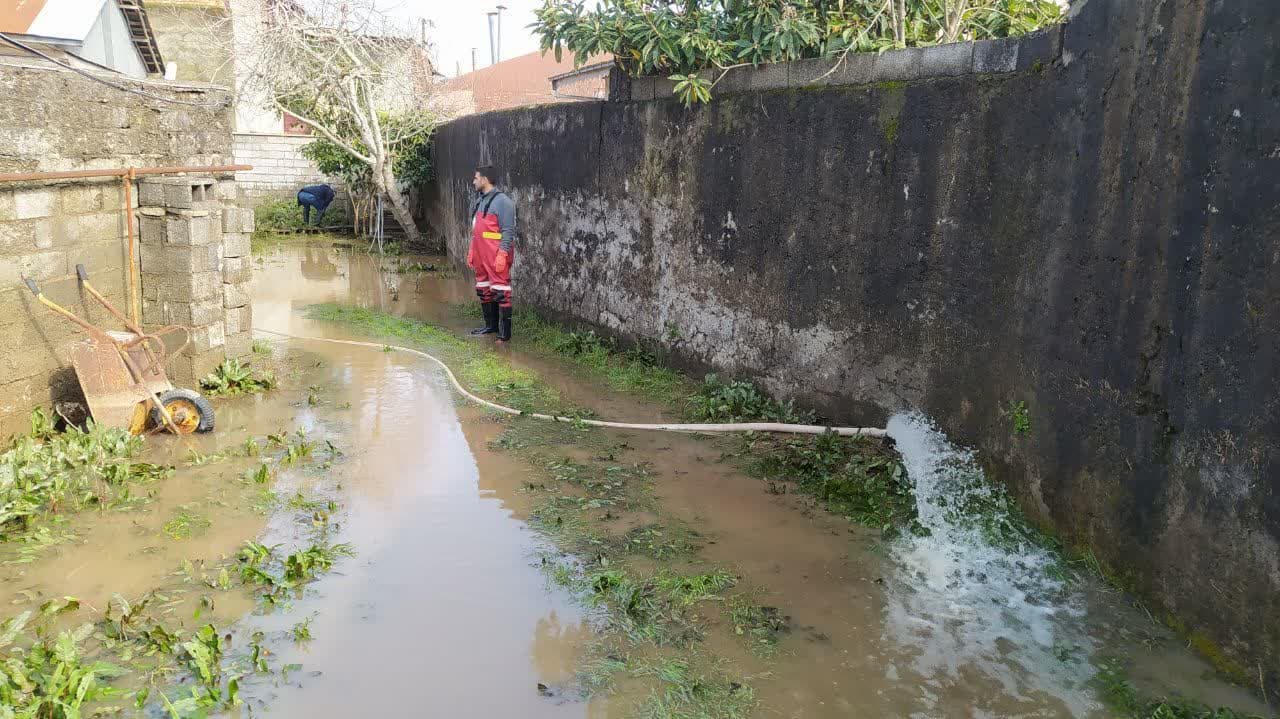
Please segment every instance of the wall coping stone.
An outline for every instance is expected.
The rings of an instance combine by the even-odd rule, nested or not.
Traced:
[[[1065,23],[1059,23],[1051,27],[1018,37],[962,42],[923,47],[914,47],[877,53],[851,53],[847,55],[731,69],[714,85],[713,96],[755,91],[834,85],[862,85],[886,82],[908,82],[976,74],[981,75],[1005,74],[1035,70],[1059,60],[1062,54]],[[629,85],[629,97],[609,99],[639,101],[662,100],[672,97],[674,82],[662,76],[633,77]],[[719,73],[708,69],[698,74],[714,81]]]

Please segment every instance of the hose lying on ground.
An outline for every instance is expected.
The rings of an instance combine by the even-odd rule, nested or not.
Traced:
[[[630,423],[576,418],[522,411],[481,398],[470,392],[461,384],[447,364],[428,353],[410,348],[382,343],[301,336],[255,328],[259,332],[297,340],[321,342],[382,349],[386,348],[419,356],[429,360],[440,366],[455,389],[470,401],[497,411],[508,414],[564,423],[579,423],[587,426],[634,430],[701,433],[761,432],[789,434],[822,434],[830,432],[843,436],[887,437],[887,430],[880,428],[833,427],[813,425],[762,422],[746,423],[716,423],[710,424],[688,423]]]

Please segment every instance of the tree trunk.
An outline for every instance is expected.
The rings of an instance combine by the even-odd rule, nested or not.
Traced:
[[[949,43],[956,42],[960,37],[963,26],[963,19],[969,0],[944,0],[944,34],[943,41]]]
[[[906,47],[906,29],[905,25],[906,15],[906,0],[892,0],[893,22],[895,41],[898,47]]]
[[[388,197],[394,217],[403,229],[406,235],[406,244],[410,247],[420,248],[422,244],[421,234],[417,228],[405,198],[397,189],[397,183],[390,163],[385,163],[374,173],[380,191]]]

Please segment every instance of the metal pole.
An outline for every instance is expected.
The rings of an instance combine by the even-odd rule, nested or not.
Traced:
[[[497,29],[496,50],[495,54],[499,62],[501,61],[501,27],[502,13],[507,7],[499,4],[497,7]]]
[[[135,176],[134,168],[130,168],[128,173],[122,178],[123,198],[123,209],[126,218],[129,268],[129,307],[132,321],[135,326],[141,325],[138,278],[138,262],[134,224],[134,214],[132,208],[132,187]]]
[[[495,20],[498,14],[496,11],[486,12],[489,32],[489,39],[491,59],[491,64],[497,64],[497,50],[495,42]]]
[[[477,70],[477,59],[476,52],[477,48],[473,47],[471,49],[471,71],[474,72]]]

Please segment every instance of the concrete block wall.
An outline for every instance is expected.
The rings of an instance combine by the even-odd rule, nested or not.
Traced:
[[[68,363],[67,345],[83,335],[80,330],[35,301],[21,281],[34,278],[49,297],[99,324],[115,328],[117,324],[80,288],[75,278],[75,264],[85,264],[95,287],[122,311],[128,307],[128,274],[125,214],[120,180],[110,178],[52,182],[0,183],[0,332],[6,341],[0,345],[0,437],[24,428],[32,408],[81,399],[78,383]],[[145,90],[151,97],[122,92],[34,58],[2,57],[0,63],[0,172],[91,170],[162,166],[227,164],[232,161],[230,95],[225,89],[188,83],[136,82],[112,75],[112,82]]]
[[[84,264],[96,289],[123,311],[127,306],[127,262],[121,188],[118,183],[96,181],[64,186],[0,187],[0,334],[6,339],[0,351],[0,424],[6,431],[21,427],[33,407],[49,404],[55,397],[74,401],[79,393],[77,381],[67,367],[67,345],[84,335],[80,329],[41,305],[22,283],[25,278],[34,279],[47,296],[81,316],[114,327],[115,323],[92,297],[81,290],[75,276],[75,265]]]
[[[170,364],[170,377],[177,385],[193,386],[226,358],[247,356],[251,345],[251,312],[248,287],[251,279],[248,238],[253,228],[253,210],[237,207],[238,191],[235,181],[188,176],[173,178],[149,178],[139,183],[139,238],[141,262],[143,322],[150,327],[177,324],[190,328],[191,341]]]
[[[246,205],[255,204],[265,198],[273,197],[285,199],[292,198],[299,189],[308,184],[327,183],[339,189],[340,180],[322,174],[316,164],[302,155],[302,148],[314,140],[312,136],[271,135],[236,133],[234,137],[234,154],[236,163],[252,165],[254,170],[237,172],[236,180]],[[340,191],[339,203],[345,201]]]

